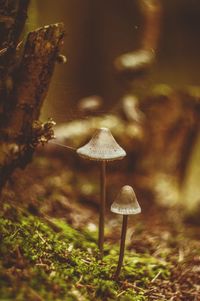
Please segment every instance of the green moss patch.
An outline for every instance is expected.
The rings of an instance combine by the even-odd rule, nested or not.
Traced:
[[[148,300],[147,294],[149,285],[157,276],[160,279],[166,279],[169,275],[169,265],[165,261],[146,254],[137,254],[133,252],[127,251],[124,262],[124,266],[119,281],[116,281],[112,278],[116,268],[118,257],[118,246],[114,245],[105,245],[105,255],[103,261],[99,261],[95,235],[88,231],[79,232],[73,229],[62,220],[54,220],[49,223],[44,219],[22,213],[13,215],[0,218],[0,236],[1,240],[0,247],[0,300],[8,301],[13,300],[20,301],[24,300],[35,301],[47,300],[60,301],[62,300],[71,301],[101,300],[142,301]]]

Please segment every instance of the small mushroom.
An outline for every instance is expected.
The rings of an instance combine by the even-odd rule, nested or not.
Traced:
[[[96,131],[90,141],[85,145],[77,150],[77,152],[81,157],[97,161],[101,161],[101,175],[100,179],[101,183],[101,201],[100,205],[99,228],[99,233],[98,244],[100,252],[101,259],[103,255],[104,231],[105,208],[106,192],[106,161],[110,161],[122,159],[127,154],[118,144],[112,135],[108,128],[100,128],[96,130]]]
[[[98,112],[102,106],[103,102],[103,98],[97,95],[93,95],[91,96],[85,97],[80,100],[78,104],[78,110],[85,115],[95,115],[95,113],[99,113]]]
[[[115,275],[115,279],[118,279],[121,269],[123,262],[125,243],[127,228],[128,219],[128,215],[132,215],[137,214],[141,212],[141,209],[139,205],[134,191],[132,187],[127,185],[126,185],[121,188],[121,189],[113,203],[111,207],[111,211],[114,213],[123,215],[123,221],[122,225],[121,238],[120,251],[117,269]]]
[[[146,73],[146,72],[150,67],[154,61],[155,60],[155,56],[154,51],[150,50],[140,49],[135,51],[123,54],[116,59],[114,63],[117,71],[121,73],[121,74],[128,75],[129,73],[130,78],[133,77],[133,79],[136,75],[136,77],[140,74]]]

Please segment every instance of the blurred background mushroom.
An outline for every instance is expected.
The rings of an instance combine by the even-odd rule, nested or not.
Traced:
[[[83,115],[81,116],[95,115],[99,113],[100,113],[100,109],[101,109],[103,104],[103,100],[100,96],[94,95],[86,97],[85,97],[79,100],[77,107],[80,112]]]

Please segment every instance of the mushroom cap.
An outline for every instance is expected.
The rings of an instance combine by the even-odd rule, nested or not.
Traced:
[[[121,148],[112,135],[109,129],[107,128],[100,128],[98,129],[97,129],[90,141],[85,145],[78,149],[77,148],[77,153],[82,157],[92,160],[101,161],[109,161],[121,159],[125,156],[126,156],[126,152]]]
[[[84,112],[94,112],[96,111],[102,106],[103,100],[100,96],[94,95],[86,97],[85,97],[80,100],[78,104],[78,107],[79,111]]]
[[[148,68],[153,62],[155,58],[155,56],[153,52],[149,50],[145,50],[141,49],[136,51],[123,54],[115,60],[115,65],[118,71],[127,71],[127,70],[135,72],[143,70]]]
[[[130,215],[137,214],[141,212],[141,209],[136,197],[135,193],[132,187],[127,185],[126,185],[122,187],[114,201],[111,207],[111,211],[118,214],[125,215]]]

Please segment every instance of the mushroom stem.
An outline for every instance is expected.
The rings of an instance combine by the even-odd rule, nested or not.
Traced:
[[[106,190],[106,163],[107,162],[103,161],[101,163],[101,173],[100,177],[101,187],[101,197],[99,222],[99,236],[98,243],[100,254],[100,258],[104,257],[103,256],[103,252],[104,236],[104,226],[105,212],[105,208]]]
[[[117,269],[114,277],[116,279],[118,279],[121,269],[123,262],[124,255],[125,243],[127,228],[128,219],[128,215],[123,215],[123,219],[121,235],[120,252],[119,257]]]

